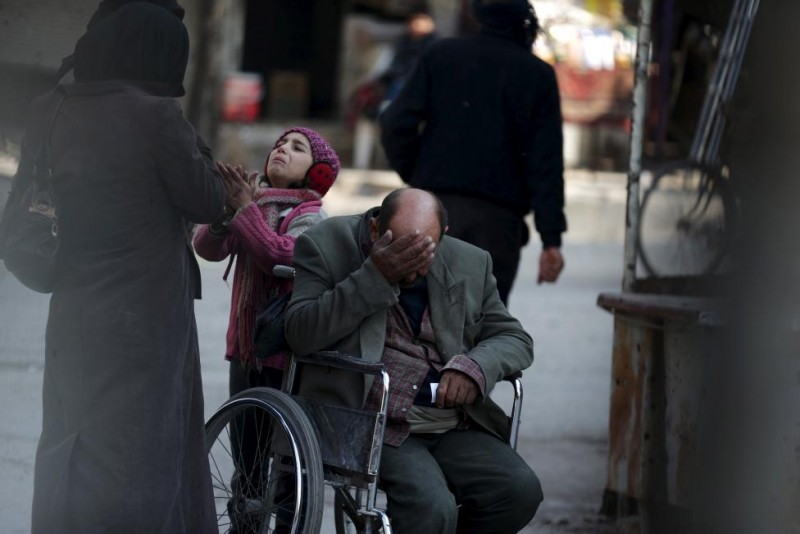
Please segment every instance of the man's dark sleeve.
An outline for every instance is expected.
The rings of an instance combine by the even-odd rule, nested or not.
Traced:
[[[564,212],[563,145],[562,122],[559,93],[554,70],[549,67],[545,72],[534,104],[530,121],[531,128],[523,145],[523,160],[535,225],[545,247],[561,245],[561,235],[567,228]]]
[[[405,182],[409,182],[412,177],[420,150],[421,136],[421,126],[427,118],[428,78],[427,73],[428,54],[424,54],[420,59],[399,94],[386,110],[380,115],[381,139],[388,160],[391,166]]]

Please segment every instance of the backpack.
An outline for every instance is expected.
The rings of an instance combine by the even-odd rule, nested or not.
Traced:
[[[264,359],[284,351],[289,350],[284,334],[284,320],[286,307],[291,297],[291,291],[274,299],[256,319],[253,346],[253,353],[257,359]]]

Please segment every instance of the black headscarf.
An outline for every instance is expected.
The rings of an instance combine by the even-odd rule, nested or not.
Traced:
[[[503,34],[524,45],[530,47],[533,43],[539,30],[539,25],[534,9],[528,0],[472,0],[472,7],[476,20],[480,23],[482,30],[490,33]]]
[[[87,25],[87,31],[97,23],[108,17],[120,8],[128,4],[136,2],[144,2],[159,6],[171,13],[182,21],[184,17],[185,11],[176,0],[102,0]],[[60,67],[56,75],[56,80],[61,80],[74,66],[74,54],[64,58]]]
[[[121,80],[162,83],[166,85],[168,96],[182,96],[185,92],[182,84],[188,62],[189,46],[188,34],[181,20],[167,10],[147,2],[133,2],[121,7],[109,15],[94,23],[77,43],[74,56],[75,79],[79,82],[113,80]]]
[[[91,18],[87,26],[87,31],[95,24],[113,13],[120,8],[130,3],[139,1],[149,3],[160,6],[170,12],[182,21],[185,13],[184,9],[178,4],[177,0],[102,0],[99,5],[96,11]]]

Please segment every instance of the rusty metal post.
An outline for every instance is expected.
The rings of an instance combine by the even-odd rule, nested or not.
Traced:
[[[642,158],[645,130],[645,117],[647,105],[648,77],[650,58],[653,0],[641,0],[639,11],[639,18],[635,78],[633,97],[632,128],[631,132],[626,221],[626,227],[624,249],[624,269],[622,285],[625,292],[632,291],[636,276],[636,266],[638,251],[638,240],[640,201],[640,179],[642,168]]]

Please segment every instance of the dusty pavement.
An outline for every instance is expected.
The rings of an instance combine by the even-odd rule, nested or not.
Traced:
[[[511,297],[510,309],[534,336],[536,360],[524,378],[525,397],[519,451],[541,476],[546,498],[532,524],[523,532],[602,534],[616,533],[617,529],[597,514],[604,489],[610,383],[612,317],[594,306],[598,292],[618,289],[622,266],[621,234],[624,220],[624,178],[589,174],[570,177],[567,188],[568,208],[571,229],[563,247],[567,267],[558,285],[536,285],[537,245],[526,247],[520,275]],[[34,454],[41,423],[41,398],[44,328],[49,297],[28,292],[0,267],[0,405],[4,406],[0,418],[0,533],[28,533]],[[222,358],[230,289],[221,279],[225,265],[202,263],[205,299],[197,304],[207,415],[224,401],[227,391],[227,367]],[[390,176],[374,177],[366,182],[359,176],[345,174],[325,202],[330,214],[357,212],[377,203],[385,191],[396,183]],[[508,389],[498,392],[501,403],[509,397]]]

